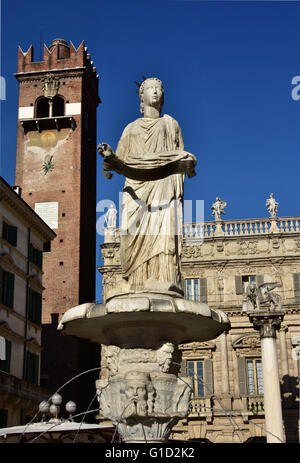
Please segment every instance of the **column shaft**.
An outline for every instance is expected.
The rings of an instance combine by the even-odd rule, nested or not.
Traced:
[[[227,341],[227,337],[226,333],[222,333],[220,337],[221,360],[222,382],[222,393],[225,394],[229,394],[230,390],[229,377],[228,358]]]
[[[271,337],[266,337],[261,339],[262,360],[263,374],[264,396],[265,419],[266,425],[266,437],[268,443],[279,443],[284,441],[283,423],[279,377],[276,346],[276,339]]]

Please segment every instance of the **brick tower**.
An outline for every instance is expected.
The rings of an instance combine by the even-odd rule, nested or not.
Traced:
[[[76,51],[71,41],[69,45],[64,39],[54,39],[49,47],[44,45],[43,61],[34,62],[32,45],[25,54],[19,47],[18,62],[18,71],[15,75],[19,83],[18,127],[15,184],[22,188],[22,197],[44,220],[58,235],[52,243],[50,253],[45,249],[43,266],[44,270],[43,283],[44,287],[42,315],[44,352],[41,369],[41,385],[55,390],[76,374],[99,365],[95,346],[87,341],[62,336],[56,332],[57,323],[66,310],[79,304],[95,300],[95,251],[96,247],[95,226],[96,202],[96,109],[100,101],[98,94],[98,76],[83,41]],[[79,407],[85,407],[91,400],[90,394],[79,394],[80,389],[92,383],[91,377],[83,376],[81,381],[75,381],[61,394],[69,400],[75,400]]]

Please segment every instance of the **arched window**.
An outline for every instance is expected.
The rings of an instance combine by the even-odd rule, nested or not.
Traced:
[[[36,102],[36,118],[45,118],[49,117],[49,99],[45,97],[40,97]]]
[[[50,101],[47,97],[41,97],[37,99],[36,104],[36,118],[49,118],[50,116]],[[51,117],[64,116],[64,109],[65,105],[63,97],[56,95],[52,100],[52,112]]]
[[[64,98],[60,96],[55,96],[53,99],[53,109],[52,111],[53,117],[62,116],[64,116]]]

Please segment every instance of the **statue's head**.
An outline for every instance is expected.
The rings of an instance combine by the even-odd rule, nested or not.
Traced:
[[[142,83],[139,88],[140,106],[140,112],[144,115],[144,106],[146,105],[155,107],[159,109],[159,113],[161,113],[164,102],[164,92],[163,85],[161,80],[155,77],[146,78]]]

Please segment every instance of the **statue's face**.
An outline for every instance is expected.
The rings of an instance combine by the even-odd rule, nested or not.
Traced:
[[[160,107],[162,100],[163,95],[163,91],[161,83],[156,80],[155,80],[150,79],[145,82],[144,87],[143,98],[144,106]]]

